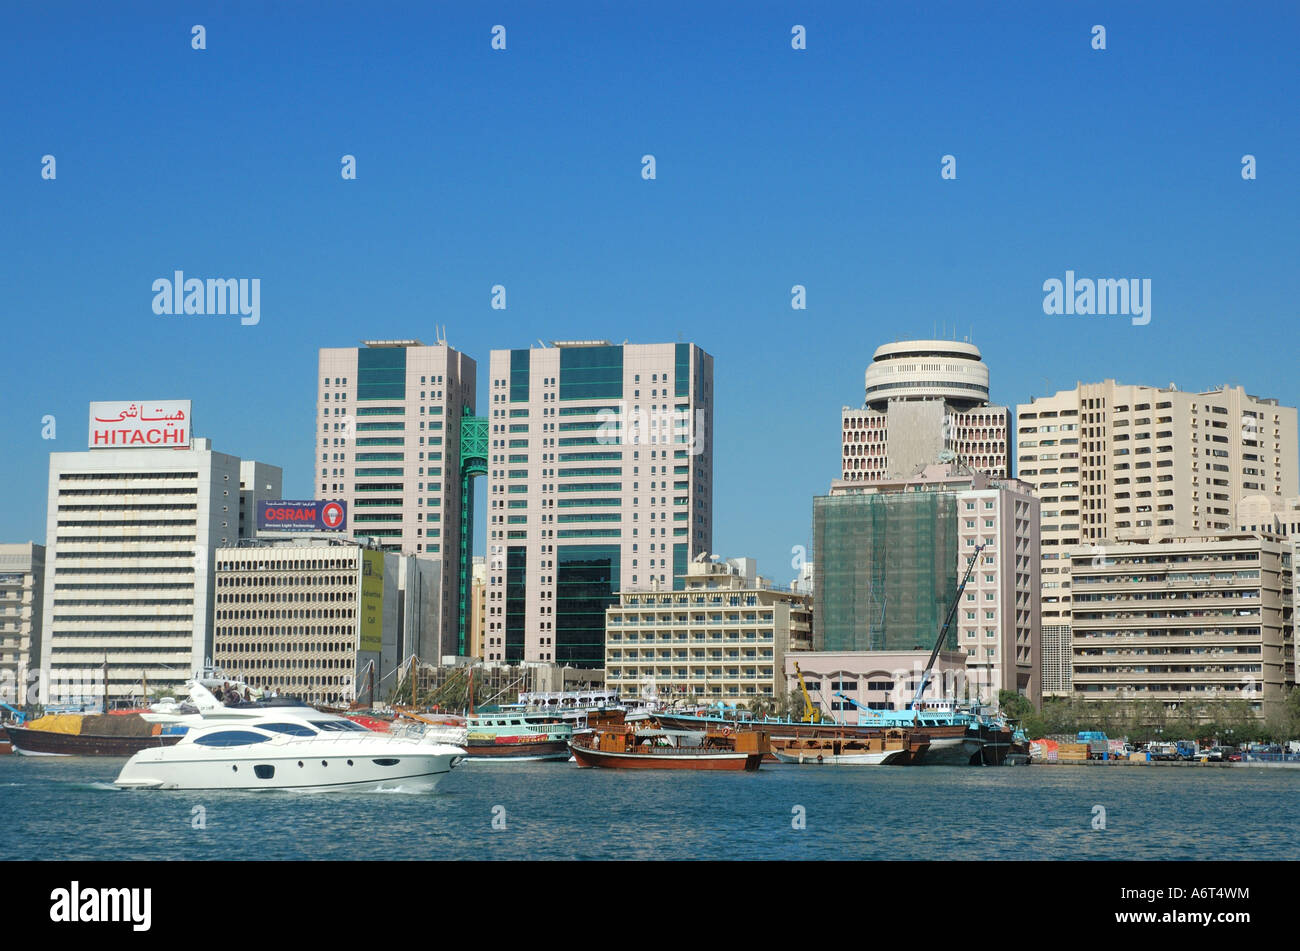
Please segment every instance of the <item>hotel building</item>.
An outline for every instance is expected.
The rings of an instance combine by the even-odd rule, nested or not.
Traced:
[[[1072,599],[1071,570],[1073,554],[1081,548],[1094,554],[1111,544],[1132,540],[1209,535],[1236,529],[1238,504],[1251,495],[1290,497],[1298,492],[1297,410],[1229,387],[1198,393],[1105,381],[1076,387],[1017,406],[1018,478],[1031,485],[1042,504],[1042,559],[1041,570],[1044,654],[1055,661],[1044,665],[1044,691],[1049,694],[1069,694],[1068,668],[1058,662],[1071,654]]]
[[[314,481],[317,500],[346,500],[353,536],[372,539],[385,551],[438,558],[442,572],[439,628],[444,639],[436,655],[463,654],[460,605],[462,574],[467,600],[472,537],[472,465],[462,439],[463,426],[473,426],[476,388],[476,361],[442,343],[427,347],[417,340],[367,340],[362,347],[320,349],[317,392],[318,478]]]
[[[713,358],[694,344],[613,345],[606,341],[568,341],[531,349],[497,350],[491,352],[488,571],[485,659],[491,662],[537,661],[600,668],[605,660],[605,613],[623,591],[669,590],[685,576],[688,563],[712,543]]]
[[[194,438],[187,448],[96,449],[51,454],[47,516],[47,552],[42,614],[41,663],[55,682],[94,682],[95,686],[79,698],[99,702],[103,695],[100,671],[107,662],[109,699],[139,696],[145,678],[150,686],[179,690],[212,653],[212,556],[217,548],[237,543],[241,525],[254,526],[256,514],[243,511],[247,500],[280,497],[281,469],[213,451],[209,439]]]
[[[865,398],[862,408],[842,408],[842,479],[851,483],[903,478],[948,452],[976,470],[998,479],[1011,476],[1008,408],[989,404],[989,372],[977,347],[964,341],[918,340],[887,344],[877,348],[865,375]]]
[[[725,561],[692,561],[675,591],[620,591],[618,604],[607,609],[606,684],[628,696],[683,696],[735,702],[760,697],[780,697],[784,688],[784,666],[787,653],[811,648],[811,597],[775,587],[756,575],[753,559],[734,559]]]
[[[984,545],[959,604],[943,650],[963,652],[972,695],[993,702],[999,690],[1012,690],[1038,701],[1039,613],[1036,567],[1039,561],[1038,502],[1022,482],[993,479],[968,467],[953,463],[926,466],[909,478],[871,484],[835,481],[829,495],[814,499],[814,641],[817,652],[932,650],[977,545]]]

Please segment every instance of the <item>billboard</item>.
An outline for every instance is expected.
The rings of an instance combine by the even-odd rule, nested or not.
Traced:
[[[88,448],[190,448],[192,435],[191,418],[191,402],[187,400],[164,400],[160,401],[115,401],[90,403],[88,441]]]
[[[346,503],[342,501],[295,500],[291,501],[258,501],[257,531],[277,531],[282,530],[343,532],[346,528]]]
[[[362,551],[361,602],[359,651],[380,652],[382,648],[384,575],[384,552],[367,549]]]

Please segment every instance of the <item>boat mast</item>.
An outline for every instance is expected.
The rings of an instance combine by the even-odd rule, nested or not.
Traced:
[[[929,676],[939,653],[948,629],[955,615],[963,592],[973,572],[980,553],[987,545],[981,544],[975,547],[970,559],[964,576],[957,590],[956,595],[950,607],[926,666],[921,676],[917,692],[911,706],[913,710],[919,710],[924,690],[928,684]]]

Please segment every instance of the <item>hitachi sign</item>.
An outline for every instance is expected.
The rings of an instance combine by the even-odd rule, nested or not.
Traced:
[[[182,446],[188,444],[187,432],[179,430],[103,429],[92,432],[90,444],[92,448],[101,447],[139,446],[143,445],[162,446]]]
[[[95,402],[90,404],[88,448],[190,448],[192,434],[190,401],[167,400],[163,401],[117,402]]]

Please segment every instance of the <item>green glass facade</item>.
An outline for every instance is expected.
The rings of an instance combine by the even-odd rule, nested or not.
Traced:
[[[554,662],[580,667],[603,667],[605,650],[605,613],[607,608],[618,602],[620,546],[610,545],[557,545]],[[509,632],[507,627],[507,646],[509,642]]]
[[[814,606],[815,649],[830,651],[895,650],[932,649],[948,609],[957,593],[958,532],[956,495],[942,492],[902,492],[825,496],[814,499],[813,540],[815,583]],[[946,637],[945,649],[957,650],[956,627]]]
[[[525,645],[526,595],[526,548],[522,546],[508,546],[506,564],[505,603],[505,660],[513,664],[524,660]]]
[[[560,353],[559,400],[621,399],[623,395],[623,348],[619,346],[597,346],[593,347],[565,347]]]
[[[407,353],[404,347],[368,347],[357,350],[358,364],[357,401],[382,400],[405,400],[406,360]]]
[[[527,402],[529,398],[530,374],[530,351],[526,349],[510,350],[509,402]]]

